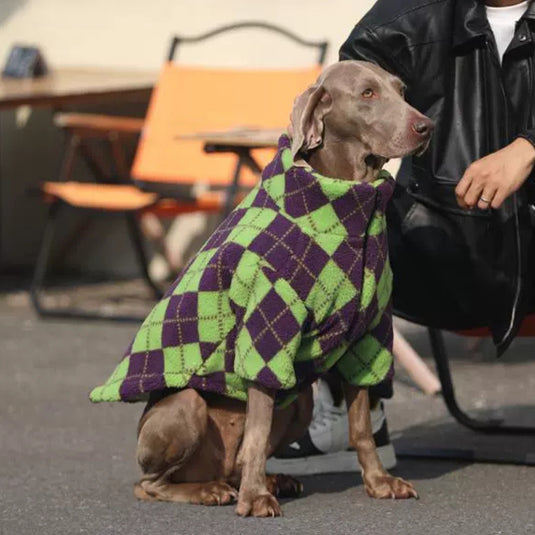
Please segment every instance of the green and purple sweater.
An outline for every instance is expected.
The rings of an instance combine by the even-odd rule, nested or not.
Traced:
[[[391,270],[388,262],[385,209],[393,190],[393,179],[384,170],[374,183],[359,183],[322,176],[312,170],[294,165],[288,136],[282,135],[275,159],[265,169],[261,182],[225,220],[189,264],[145,320],[123,358],[105,384],[94,389],[90,396],[92,401],[136,401],[146,399],[149,392],[169,387],[205,390],[244,400],[251,381],[279,391],[279,401],[291,399],[302,388],[333,367],[351,384],[365,386],[380,383],[392,370]]]

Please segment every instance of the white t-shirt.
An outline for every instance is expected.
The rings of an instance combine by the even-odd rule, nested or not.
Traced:
[[[514,37],[516,23],[524,14],[528,7],[528,0],[515,5],[506,7],[496,7],[486,6],[487,19],[494,34],[499,54],[500,60],[501,61],[506,50]]]

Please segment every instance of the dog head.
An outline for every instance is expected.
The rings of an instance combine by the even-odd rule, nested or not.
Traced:
[[[358,61],[343,61],[330,66],[321,74],[316,83],[299,95],[295,101],[291,116],[292,152],[295,156],[299,153],[305,155],[321,146],[326,132],[334,139],[342,141],[350,141],[360,145],[366,153],[384,160],[423,153],[428,146],[434,126],[432,121],[412,107],[404,99],[404,84],[399,78],[390,74],[373,63]]]

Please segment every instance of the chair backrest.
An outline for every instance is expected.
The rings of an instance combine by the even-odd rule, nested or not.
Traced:
[[[285,28],[272,24],[261,21],[241,21],[241,22],[220,26],[207,32],[193,36],[175,36],[172,40],[168,55],[168,61],[172,61],[176,60],[176,55],[179,45],[200,43],[217,36],[231,32],[249,29],[259,30],[276,34],[282,36],[295,43],[304,47],[316,49],[318,54],[317,59],[317,64],[322,66],[325,60],[328,48],[328,41],[314,41],[304,39]]]
[[[200,132],[206,132],[243,127],[283,129],[287,126],[294,98],[317,78],[321,69],[316,66],[307,69],[293,70],[222,70],[186,67],[168,63],[164,67],[152,96],[145,124],[134,162],[132,174],[135,179],[143,183],[186,184],[205,183],[211,185],[227,185],[232,178],[237,157],[230,154],[205,154],[202,141],[184,139],[180,136]],[[274,152],[269,149],[255,150],[255,157],[261,165],[265,165]],[[251,185],[258,178],[246,169],[242,175],[242,184]]]
[[[236,156],[231,154],[205,154],[202,141],[186,140],[180,136],[194,133],[226,130],[236,127],[275,128],[283,129],[287,126],[294,98],[318,77],[327,49],[327,43],[320,41],[306,41],[285,29],[267,23],[247,21],[217,28],[204,34],[192,37],[173,37],[167,62],[164,66],[150,102],[144,130],[136,155],[132,172],[133,177],[142,184],[189,185],[199,183],[222,186],[228,184],[232,178],[236,163]],[[230,69],[182,66],[173,62],[179,44],[200,42],[220,34],[242,29],[257,29],[276,33],[297,43],[317,50],[317,62],[310,67],[297,69]],[[262,167],[272,156],[273,149],[254,150],[254,157]],[[241,184],[250,185],[257,181],[257,177],[245,168],[241,175]]]

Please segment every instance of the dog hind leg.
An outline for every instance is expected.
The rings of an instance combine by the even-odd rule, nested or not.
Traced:
[[[152,482],[142,481],[134,486],[134,493],[137,498],[147,501],[164,501],[212,506],[213,505],[227,505],[236,501],[238,496],[238,491],[223,481],[218,481],[194,483],[169,483],[160,481]]]
[[[139,427],[137,458],[143,474],[140,481],[134,488],[134,493],[137,498],[149,501],[158,500],[162,501],[181,502],[209,505],[221,505],[230,503],[237,498],[237,491],[222,481],[210,480],[210,471],[198,473],[198,481],[176,482],[177,476],[188,462],[193,462],[199,453],[201,441],[205,438],[208,422],[208,409],[205,401],[194,389],[187,389],[167,396],[156,403],[142,416]]]
[[[268,474],[266,477],[266,487],[269,493],[270,493],[278,498],[294,498],[299,496],[303,491],[303,484],[299,481],[291,476],[280,474]]]

